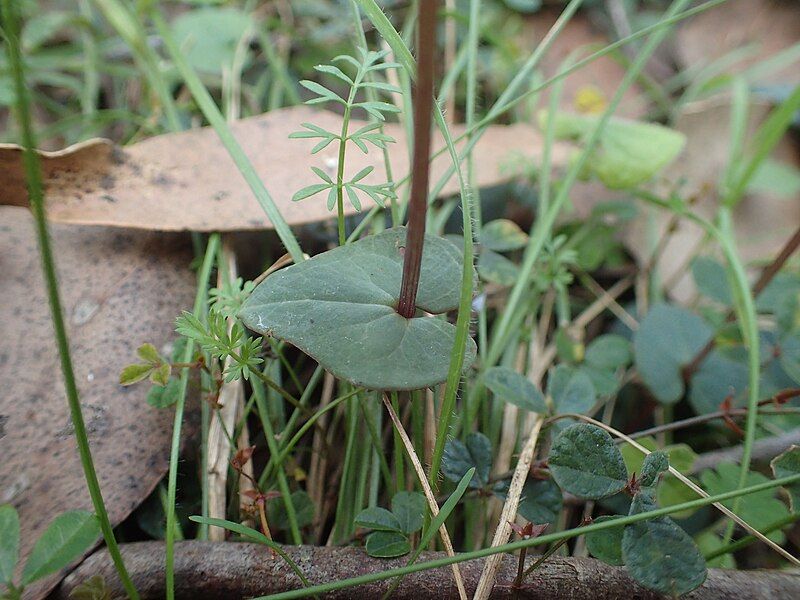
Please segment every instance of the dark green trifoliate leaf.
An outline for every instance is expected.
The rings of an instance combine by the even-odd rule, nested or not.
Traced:
[[[194,69],[207,73],[221,75],[223,67],[233,63],[238,44],[252,24],[250,17],[242,11],[232,8],[209,7],[188,11],[177,17],[173,23],[176,40],[185,51],[187,59]]]
[[[653,307],[641,322],[634,339],[635,362],[641,378],[657,399],[663,403],[670,404],[677,402],[684,394],[682,370],[706,344],[712,335],[712,331],[701,318],[684,309],[664,304],[660,304]]]
[[[534,524],[554,524],[563,506],[563,499],[562,492],[552,479],[541,480],[529,478],[524,485],[517,512],[520,516]],[[494,494],[503,499],[507,497],[510,481],[505,479],[495,485],[492,490]]]
[[[423,388],[440,383],[447,378],[456,328],[444,319],[423,316],[407,319],[396,312],[402,277],[402,266],[407,230],[401,226],[338,248],[276,272],[258,286],[244,304],[239,316],[250,329],[287,341],[301,349],[338,377],[371,389],[402,390]],[[462,260],[460,251],[450,241],[426,234],[416,307],[427,312],[438,314],[457,308],[460,297]],[[465,353],[465,369],[471,365],[476,355],[476,344],[468,338]]]
[[[314,519],[315,509],[313,502],[307,492],[303,490],[298,490],[291,493],[290,500],[293,506],[298,527],[305,527],[313,523]],[[285,529],[288,525],[288,516],[286,510],[286,506],[283,498],[275,498],[269,501],[268,508],[268,520],[271,528],[274,524],[279,528]]]
[[[485,435],[479,432],[469,433],[466,439],[466,443],[454,438],[447,441],[442,460],[442,474],[453,482],[459,482],[469,470],[474,467],[475,473],[470,482],[470,488],[482,488],[488,483],[492,462],[492,452],[491,443]]]
[[[579,423],[567,427],[555,438],[550,451],[548,462],[550,470],[556,482],[562,489],[582,498],[593,499],[600,499],[617,493],[626,487],[628,475],[622,455],[610,435],[602,429],[590,424]]]
[[[9,504],[0,506],[0,584],[6,584],[11,583],[15,566],[17,562],[19,554],[20,532],[20,527],[18,514],[15,508]]]
[[[606,124],[598,145],[590,154],[582,175],[586,177],[595,176],[611,189],[630,189],[648,181],[677,157],[685,143],[685,136],[679,132],[656,124],[613,118]],[[555,117],[555,134],[557,138],[581,141],[590,136],[600,121],[600,116],[557,113]],[[546,127],[549,116],[547,111],[541,111],[538,116],[542,128]]]
[[[93,514],[85,511],[75,510],[66,512],[56,517],[37,541],[25,565],[22,576],[22,584],[26,585],[53,573],[65,567],[81,555],[96,542],[101,533],[98,518]]]
[[[509,367],[497,366],[487,370],[484,377],[484,384],[497,398],[532,412],[547,413],[547,408],[544,397],[532,382]]]
[[[614,370],[629,365],[632,359],[631,345],[629,341],[621,336],[613,334],[606,334],[597,337],[588,344],[585,354],[585,362],[590,365],[599,369]]]
[[[365,548],[369,556],[380,558],[391,558],[406,555],[411,549],[410,542],[404,534],[398,532],[384,531],[375,531],[367,537]]]
[[[621,526],[588,533],[585,536],[586,545],[590,554],[596,558],[608,564],[616,566],[620,566],[624,564],[622,556],[622,545],[624,528]],[[605,515],[594,520],[594,523],[600,523],[621,518],[618,516],[613,516]]]
[[[736,514],[757,530],[762,531],[774,523],[788,516],[789,512],[785,504],[776,497],[774,488],[741,496],[738,500],[730,499],[721,503],[732,510],[736,509]],[[703,472],[700,477],[704,488],[711,496],[739,489],[740,466],[732,463],[723,463],[716,466],[716,471],[710,470]],[[744,486],[751,486],[765,483],[770,480],[760,473],[756,472],[748,472]],[[765,535],[774,542],[780,544],[785,541],[785,536],[781,530],[776,530]]]
[[[644,459],[639,479],[639,484],[643,487],[651,487],[655,485],[660,474],[669,469],[669,462],[667,454],[662,451],[654,451],[647,455]]]
[[[496,219],[483,225],[480,232],[479,241],[484,247],[497,252],[511,251],[525,247],[528,242],[528,235],[513,221],[506,219]]]
[[[476,267],[479,276],[485,281],[508,287],[514,284],[520,275],[519,266],[504,256],[488,249],[482,249],[478,257]]]
[[[707,573],[705,560],[690,536],[667,516],[626,525],[624,529],[622,547],[622,555],[627,569],[635,580],[643,586],[661,593],[676,597],[695,589],[705,581]],[[638,493],[631,502],[630,516],[654,510],[657,505],[647,493]]]
[[[732,305],[732,295],[727,274],[723,265],[713,258],[701,256],[696,258],[692,263],[691,269],[693,278],[698,289],[704,296],[723,304],[728,305]]]
[[[419,530],[423,527],[427,505],[425,497],[421,493],[415,492],[402,491],[395,494],[391,501],[391,508],[399,523],[401,531],[406,534],[411,534]]]
[[[583,414],[587,412],[596,404],[596,392],[589,376],[580,370],[566,365],[559,365],[551,371],[548,381],[547,391],[553,402],[556,414],[575,413]]]
[[[790,476],[800,474],[800,446],[793,445],[783,453],[772,460],[770,464],[775,478],[781,478]],[[790,505],[793,513],[800,511],[800,481],[786,487],[790,495]]]
[[[355,524],[358,526],[379,531],[401,532],[402,531],[400,522],[395,514],[381,507],[371,507],[361,511],[355,518]]]

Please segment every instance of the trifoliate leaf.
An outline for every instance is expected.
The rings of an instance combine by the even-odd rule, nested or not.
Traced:
[[[623,535],[622,554],[627,569],[635,580],[643,586],[661,593],[676,597],[686,593],[700,586],[706,580],[707,572],[705,560],[690,536],[667,516],[635,523],[625,526]],[[635,515],[653,510],[657,507],[647,493],[639,493],[633,498],[629,515]]]
[[[616,566],[620,566],[624,564],[622,557],[622,544],[624,528],[621,526],[588,533],[585,536],[586,545],[590,554],[596,558],[608,564]],[[613,516],[605,515],[594,520],[594,523],[600,523],[621,518],[618,516]]]
[[[399,532],[381,531],[377,531],[370,534],[367,538],[365,548],[369,556],[380,558],[391,558],[406,555],[411,549],[410,543],[405,535]]]
[[[419,530],[423,527],[427,506],[426,499],[421,493],[415,492],[402,491],[395,494],[391,501],[391,506],[392,512],[397,518],[402,532],[409,535]]]
[[[556,414],[574,413],[585,414],[596,404],[596,392],[589,376],[579,369],[563,365],[559,365],[551,371],[548,381],[547,391],[553,402]]]
[[[635,363],[641,378],[656,398],[663,403],[672,404],[678,401],[684,393],[682,370],[706,344],[712,335],[712,331],[701,318],[684,309],[664,304],[660,304],[653,307],[641,322],[634,339]]]
[[[610,435],[603,430],[590,424],[578,423],[565,428],[555,439],[552,445],[548,461],[550,470],[556,482],[562,489],[582,498],[593,499],[600,499],[617,493],[626,487],[628,476],[623,457]]]
[[[469,433],[466,439],[466,443],[454,438],[447,441],[442,460],[442,472],[445,477],[454,482],[459,482],[469,469],[474,467],[476,470],[470,482],[470,488],[483,488],[488,482],[492,464],[492,452],[491,443],[485,435],[479,432]]]
[[[401,525],[396,515],[388,510],[380,507],[371,507],[361,511],[356,517],[354,522],[358,526],[378,531],[401,532]]]

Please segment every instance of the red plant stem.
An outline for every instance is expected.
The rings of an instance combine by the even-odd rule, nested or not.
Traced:
[[[403,274],[397,312],[405,318],[413,318],[416,308],[416,299],[419,283],[425,231],[429,180],[429,167],[432,115],[437,0],[421,0],[419,7],[417,58],[417,77],[414,102],[414,141],[407,235],[403,267]]]

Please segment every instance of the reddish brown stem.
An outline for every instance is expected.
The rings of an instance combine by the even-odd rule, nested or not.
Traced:
[[[763,291],[776,275],[795,251],[800,247],[800,227],[793,235],[784,246],[779,254],[775,258],[762,272],[759,278],[752,288],[753,297],[756,297]],[[713,337],[695,356],[683,369],[683,377],[687,383],[715,347],[715,340]],[[729,322],[733,320],[735,316],[733,311],[730,311],[725,319]]]
[[[403,267],[403,275],[397,312],[404,317],[409,318],[413,317],[416,309],[416,300],[419,283],[424,240],[429,178],[429,164],[431,137],[433,91],[437,0],[423,0],[419,5],[419,20],[417,52],[417,78],[414,96],[414,141],[408,225]]]

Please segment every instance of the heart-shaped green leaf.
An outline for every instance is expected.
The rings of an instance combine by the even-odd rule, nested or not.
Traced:
[[[402,491],[395,494],[391,501],[391,508],[399,523],[402,532],[409,535],[419,530],[423,527],[427,506],[425,497],[420,492],[414,492]]]
[[[378,507],[370,507],[361,511],[355,518],[355,524],[361,527],[372,529],[378,531],[385,531],[402,532],[401,524],[396,515],[384,508]]]
[[[407,537],[401,533],[385,531],[376,531],[367,537],[365,548],[369,556],[380,558],[392,558],[404,555],[411,551],[411,547]]]
[[[583,423],[568,426],[554,440],[550,453],[548,463],[554,479],[562,489],[582,498],[598,499],[613,495],[625,488],[628,476],[626,466],[620,451],[609,434],[598,427]]]
[[[401,286],[403,257],[406,240],[406,228],[397,227],[321,254],[275,273],[258,286],[244,305],[239,316],[250,329],[285,340],[307,353],[336,376],[370,389],[395,390],[419,389],[441,383],[446,379],[455,338],[455,327],[442,318],[418,317],[407,319],[395,312]],[[459,304],[462,264],[461,253],[455,245],[442,238],[426,235],[416,306],[426,312],[439,314],[456,308]],[[476,344],[469,338],[465,352],[464,369],[471,365],[476,355]]]

